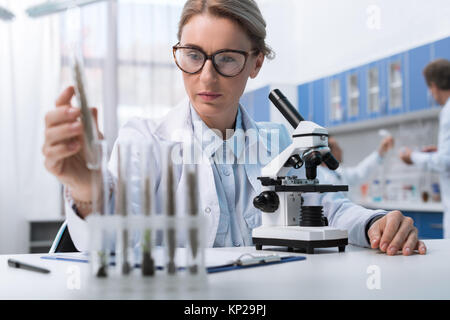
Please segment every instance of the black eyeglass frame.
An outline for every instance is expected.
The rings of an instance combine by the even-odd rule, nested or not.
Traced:
[[[211,60],[212,64],[213,64],[214,68],[221,76],[230,78],[239,75],[245,68],[249,55],[253,52],[257,52],[259,49],[253,49],[248,52],[240,50],[226,49],[222,49],[217,51],[210,55],[207,55],[201,48],[194,46],[180,46],[180,43],[178,43],[172,47],[173,51],[174,60],[179,69],[186,73],[191,74],[196,74],[200,72],[203,68],[207,60]],[[219,54],[225,52],[232,52],[242,54],[245,58],[244,63],[241,69],[237,74],[233,75],[226,75],[219,71],[219,69],[214,61],[214,57]],[[176,51],[179,49],[193,49],[198,51],[203,54],[204,60],[202,66],[195,72],[189,72],[183,69],[178,63],[176,56]]]

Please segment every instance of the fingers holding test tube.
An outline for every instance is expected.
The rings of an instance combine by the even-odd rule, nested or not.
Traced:
[[[68,187],[73,198],[84,202],[91,201],[91,185],[92,173],[90,169],[95,169],[92,164],[95,163],[94,146],[99,139],[103,139],[103,136],[99,130],[97,118],[98,112],[96,108],[88,108],[86,95],[84,87],[81,67],[76,62],[74,66],[74,71],[76,87],[71,86],[66,88],[55,101],[56,108],[48,112],[45,117],[45,141],[42,148],[42,152],[45,158],[44,164],[47,170],[58,178],[61,183]],[[76,95],[80,108],[73,107],[71,100]],[[90,212],[79,212],[84,216]]]

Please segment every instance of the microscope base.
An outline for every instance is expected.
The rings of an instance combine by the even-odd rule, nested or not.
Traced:
[[[288,250],[291,251],[296,248],[309,254],[314,254],[314,249],[319,248],[338,247],[339,252],[345,252],[345,247],[348,243],[348,238],[347,231],[336,229],[329,227],[306,227],[290,226],[288,227],[260,227],[253,230],[252,240],[257,250],[262,250],[262,246],[277,246],[288,247]]]

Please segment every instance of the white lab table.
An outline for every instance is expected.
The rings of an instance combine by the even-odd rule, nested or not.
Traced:
[[[384,201],[380,202],[368,201],[357,201],[356,203],[366,208],[373,209],[383,209],[389,211],[394,210],[398,210],[406,212],[414,212],[435,213],[435,212],[442,213],[444,210],[444,205],[440,202],[437,203],[435,202],[424,203],[420,202],[396,201]]]
[[[146,284],[139,275],[132,275],[128,284],[114,287],[89,276],[89,264],[41,259],[42,254],[15,255],[0,255],[0,299],[194,299],[212,299],[216,300],[247,299],[366,299],[450,299],[450,240],[425,240],[428,250],[427,255],[398,256],[388,256],[376,250],[347,245],[346,252],[340,254],[336,248],[320,249],[313,255],[294,253],[306,256],[306,260],[253,268],[211,274],[207,275],[207,285],[203,288],[181,290],[172,288],[162,289],[161,285]],[[51,274],[43,274],[7,267],[7,261],[9,257],[32,263],[51,269]],[[244,248],[226,248],[208,249],[207,254],[233,251],[237,254],[256,251],[252,246]],[[78,289],[69,283],[74,270],[79,270],[85,276]],[[367,271],[379,270],[379,289],[375,288],[369,289],[368,284],[375,275]],[[133,281],[139,281],[139,289],[129,284]]]

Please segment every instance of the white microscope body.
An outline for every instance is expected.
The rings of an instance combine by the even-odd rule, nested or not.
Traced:
[[[290,249],[298,248],[310,253],[314,253],[314,248],[329,247],[338,247],[340,252],[345,251],[345,247],[348,243],[348,235],[347,231],[328,226],[328,220],[322,215],[322,206],[303,206],[302,192],[330,192],[347,191],[349,186],[338,186],[322,184],[316,179],[317,168],[323,161],[330,169],[334,170],[338,167],[338,163],[331,154],[328,144],[328,133],[326,129],[312,122],[303,120],[296,110],[283,95],[279,90],[276,89],[268,96],[295,129],[292,135],[293,143],[289,146],[262,169],[260,180],[263,186],[261,194],[254,199],[254,206],[262,211],[262,225],[252,230],[252,239],[257,249],[261,250],[263,245],[284,246]],[[305,165],[306,179],[299,179],[295,176],[285,176],[293,168],[298,169]]]

